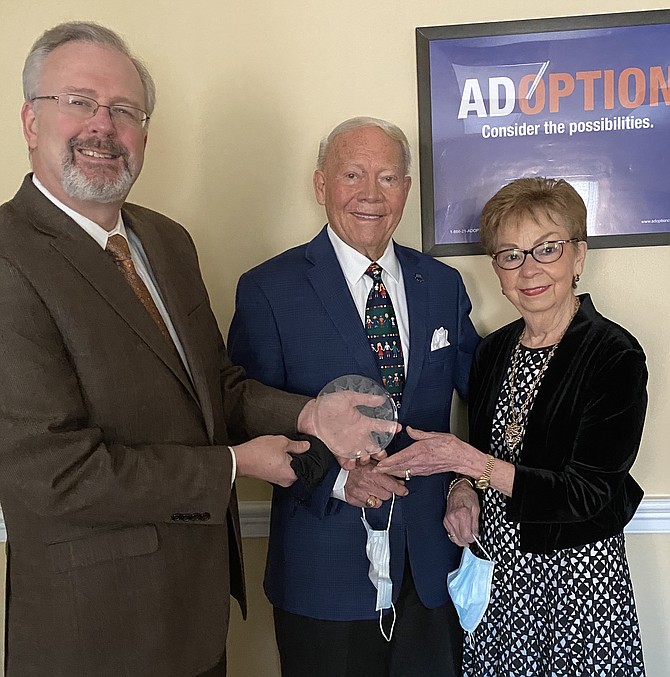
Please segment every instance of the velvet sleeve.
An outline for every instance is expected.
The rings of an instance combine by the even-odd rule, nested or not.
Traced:
[[[480,337],[474,327],[470,317],[472,305],[462,280],[459,275],[458,288],[458,325],[459,329],[458,338],[458,354],[454,378],[454,387],[465,402],[468,398],[469,378],[474,353],[480,341]]]
[[[562,430],[557,426],[547,437],[555,447],[546,449],[546,453],[559,455],[566,460],[562,467],[552,470],[517,465],[512,496],[507,499],[507,516],[510,521],[532,523],[566,523],[586,521],[599,513],[611,500],[613,495],[621,488],[636,457],[641,437],[647,402],[647,371],[642,349],[626,348],[617,351],[596,367],[587,382],[583,386],[585,396],[581,416],[575,427],[568,425]],[[538,412],[531,411],[531,417]]]

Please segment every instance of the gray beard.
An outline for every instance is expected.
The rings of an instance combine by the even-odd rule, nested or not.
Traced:
[[[135,179],[129,168],[126,157],[121,172],[114,178],[100,177],[92,178],[85,175],[78,169],[74,161],[74,152],[70,144],[70,154],[63,159],[62,165],[61,182],[63,190],[71,198],[83,201],[89,201],[101,203],[111,203],[124,200],[130,191]]]

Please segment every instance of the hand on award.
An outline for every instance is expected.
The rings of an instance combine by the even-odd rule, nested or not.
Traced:
[[[514,489],[515,465],[492,457],[484,453],[450,433],[425,432],[406,426],[407,433],[416,442],[387,458],[380,461],[375,468],[375,472],[381,472],[397,477],[408,479],[412,476],[433,474],[452,471],[479,481],[486,479],[486,483],[481,489],[491,487],[510,497]]]
[[[409,493],[403,482],[387,475],[374,472],[374,461],[366,465],[358,465],[349,471],[348,477],[344,490],[347,503],[355,507],[376,508],[381,507],[382,502],[391,498],[393,494],[404,496]]]
[[[337,458],[343,468],[350,470],[369,462],[371,458],[379,460],[386,456],[384,449],[395,434],[402,427],[394,420],[386,420],[376,415],[378,409],[386,404],[386,396],[358,392],[351,390],[342,390],[320,395],[318,400],[312,400],[305,405],[298,418],[298,430],[319,437]]]
[[[451,433],[424,432],[407,426],[406,431],[411,438],[417,441],[404,449],[383,460],[377,465],[376,470],[398,477],[403,478],[414,476],[425,476],[443,472],[454,471],[468,475],[469,464],[465,461],[472,452],[481,453]]]

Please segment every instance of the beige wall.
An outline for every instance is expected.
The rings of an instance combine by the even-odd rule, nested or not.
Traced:
[[[479,0],[456,4],[437,0],[374,2],[343,0],[333,3],[310,0],[193,0],[179,3],[166,0],[24,2],[0,0],[0,38],[1,88],[0,127],[3,131],[3,159],[0,165],[0,202],[12,196],[28,166],[18,116],[21,100],[19,75],[27,48],[42,29],[65,19],[99,20],[124,34],[149,64],[158,84],[159,101],[151,127],[145,170],[133,192],[133,200],[171,215],[188,226],[199,247],[203,270],[223,331],[230,321],[236,280],[245,269],[282,250],[311,238],[325,218],[311,196],[310,178],[319,138],[340,120],[360,113],[387,118],[403,127],[415,149],[418,143],[414,31],[415,26],[579,14],[588,6],[581,0],[511,0],[505,4]],[[634,332],[647,350],[651,372],[649,417],[635,475],[650,496],[670,496],[670,471],[665,461],[670,430],[666,389],[670,379],[670,359],[666,349],[670,328],[670,247],[591,251],[580,289],[592,292],[599,309]],[[635,536],[628,539],[648,654],[653,651],[654,675],[670,674],[670,658],[662,646],[670,631],[661,611],[670,606],[669,536]],[[448,260],[462,271],[475,307],[473,317],[480,332],[487,333],[515,315],[500,294],[494,276],[485,257],[461,257]],[[231,675],[272,675],[271,668],[243,670],[240,660],[259,660],[271,644],[268,611],[259,600],[244,628],[233,627]],[[420,249],[418,175],[414,170],[415,183],[396,239]],[[653,9],[657,6],[641,0],[591,0],[588,11],[601,12]],[[250,570],[261,573],[264,541],[254,541],[249,551]],[[251,500],[269,496],[260,484],[245,483],[241,494]],[[252,641],[242,656],[236,653],[243,636]]]

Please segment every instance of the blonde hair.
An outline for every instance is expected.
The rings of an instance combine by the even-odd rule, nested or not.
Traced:
[[[516,179],[499,190],[485,205],[480,216],[480,242],[489,254],[494,254],[500,227],[507,224],[518,224],[523,218],[530,218],[536,222],[546,218],[557,225],[564,227],[568,231],[570,239],[586,240],[587,234],[586,224],[587,212],[583,200],[573,186],[563,179],[535,177]]]

